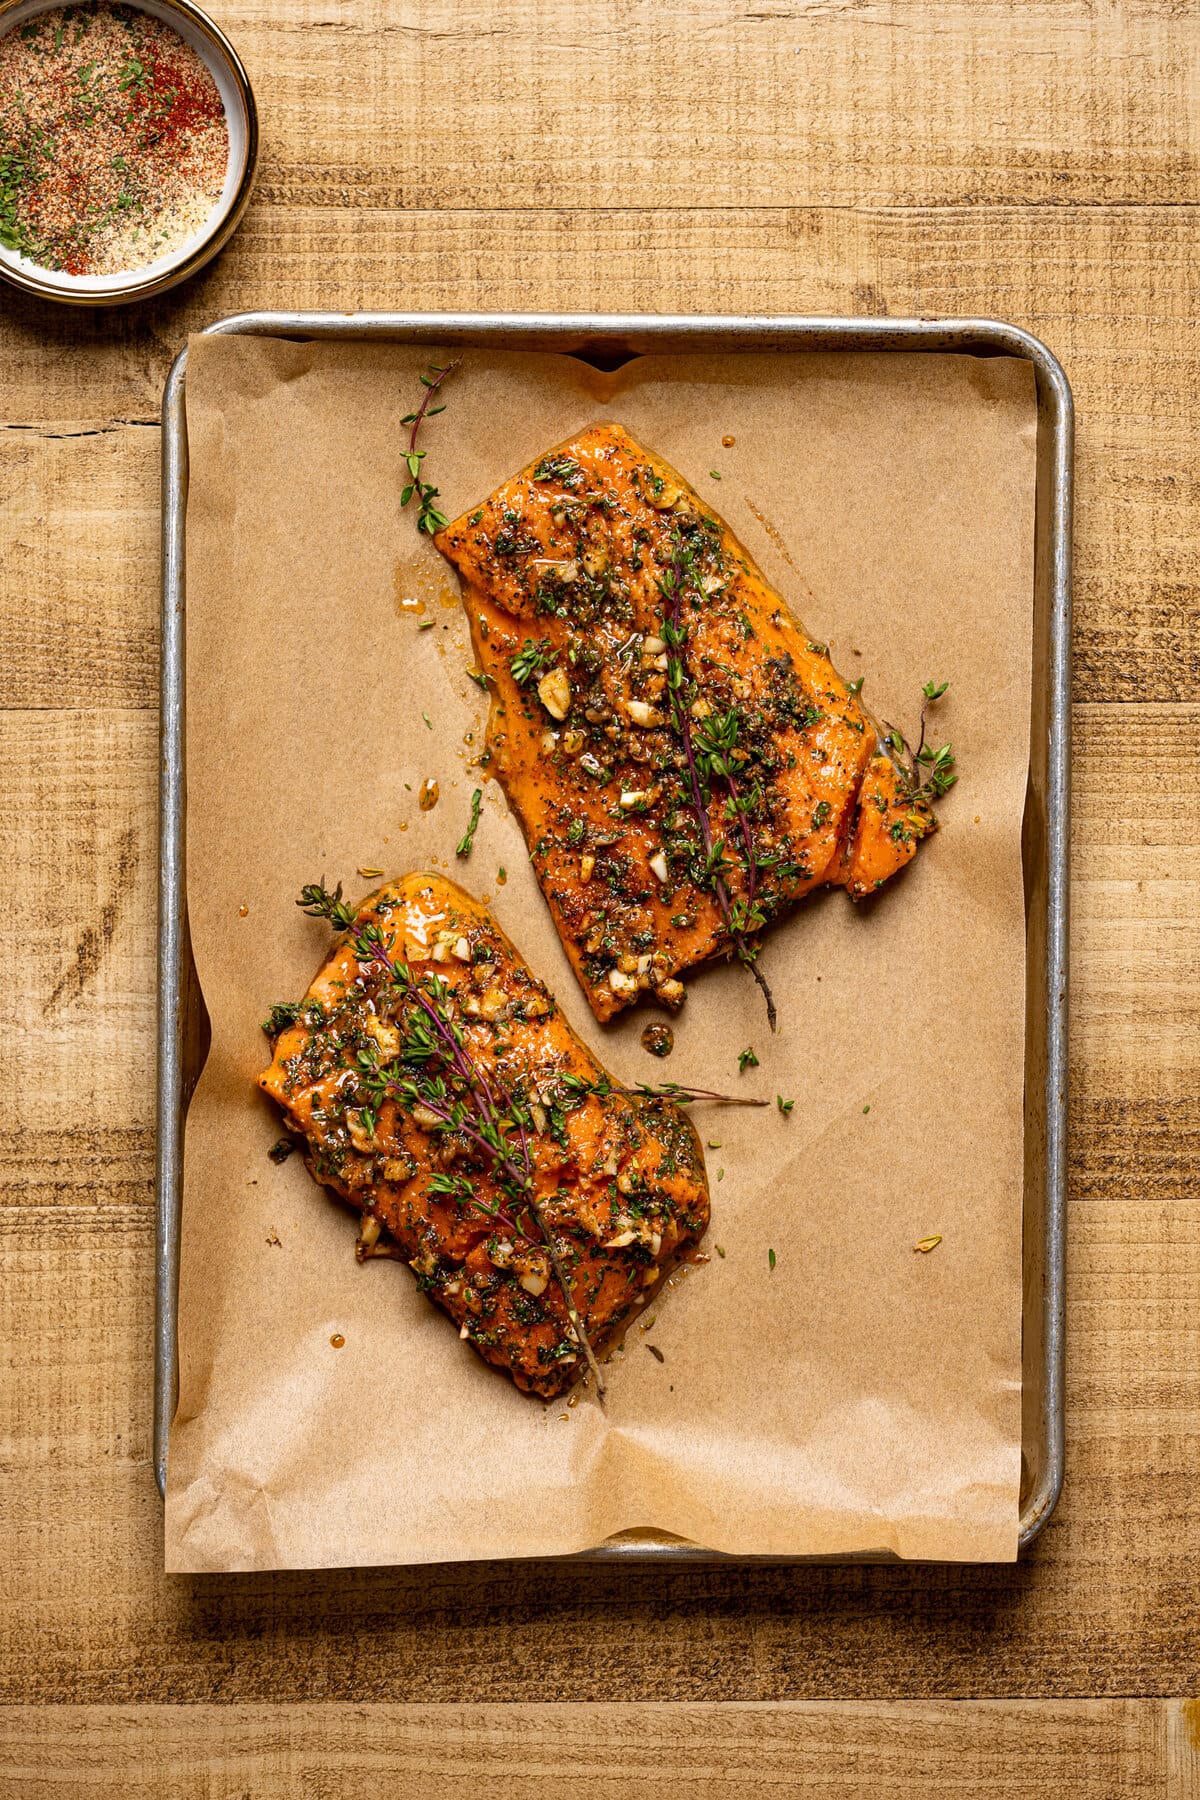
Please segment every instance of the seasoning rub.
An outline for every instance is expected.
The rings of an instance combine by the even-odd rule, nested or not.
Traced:
[[[616,1088],[484,907],[442,876],[416,873],[383,887],[355,910],[322,886],[305,889],[304,902],[345,934],[300,1003],[276,1005],[265,1026],[274,1038],[274,1056],[259,1085],[278,1102],[315,1178],[361,1212],[359,1257],[392,1256],[409,1262],[423,1291],[455,1321],[463,1339],[525,1391],[550,1399],[569,1388],[614,1337],[675,1256],[696,1243],[708,1224],[709,1205],[700,1146],[691,1124],[672,1101]]]
[[[216,82],[202,59],[171,26],[131,7],[87,1],[36,15],[0,37],[0,243],[46,269],[80,275],[107,275],[143,267],[175,251],[203,227],[221,196],[229,157],[229,132]]]
[[[759,933],[794,902],[821,884],[843,885],[855,899],[872,894],[911,859],[921,838],[935,828],[930,789],[900,738],[876,729],[858,694],[834,669],[825,646],[810,640],[727,526],[672,468],[613,423],[598,423],[544,455],[434,537],[461,576],[476,658],[492,684],[489,756],[527,838],[531,860],[570,960],[597,1017],[604,1021],[648,993],[672,1008],[685,998],[681,975],[710,956],[732,952],[755,973],[774,1024],[774,1003],[757,963]],[[948,750],[940,781],[953,780]]]

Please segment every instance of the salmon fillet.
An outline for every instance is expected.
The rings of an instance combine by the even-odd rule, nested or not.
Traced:
[[[569,959],[596,1016],[603,1022],[647,992],[671,1007],[684,998],[682,973],[730,949],[753,963],[757,933],[818,885],[842,885],[855,900],[875,892],[911,859],[935,818],[857,696],[832,666],[826,646],[810,639],[728,527],[670,466],[613,423],[596,423],[534,462],[434,537],[461,577],[476,658],[492,693],[486,753],[525,834],[531,860]]]
[[[572,1322],[556,1268],[563,1270],[586,1342],[601,1354],[674,1258],[697,1242],[709,1222],[708,1196],[699,1139],[677,1105],[617,1088],[574,1033],[556,1003],[482,906],[445,877],[418,872],[381,888],[345,917],[346,931],[298,1006],[275,1009],[273,1059],[258,1084],[279,1104],[315,1178],[361,1212],[360,1256],[393,1254],[409,1262],[423,1291],[453,1319],[474,1349],[528,1392],[549,1399],[568,1388],[584,1371],[586,1349]]]

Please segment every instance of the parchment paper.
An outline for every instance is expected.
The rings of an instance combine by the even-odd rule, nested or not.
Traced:
[[[1023,920],[1020,832],[1029,732],[1035,429],[1033,374],[1020,360],[886,354],[645,358],[605,376],[566,356],[468,353],[423,441],[448,516],[588,420],[612,416],[681,469],[720,510],[878,712],[911,729],[924,679],[950,680],[937,725],[956,745],[962,778],[941,809],[944,829],[877,901],[856,911],[840,892],[818,897],[770,934],[763,955],[783,1021],[772,1040],[757,989],[735,965],[694,975],[666,1064],[641,1049],[648,1009],[599,1028],[572,979],[498,785],[490,782],[472,857],[457,862],[485,722],[452,575],[399,506],[401,417],[415,402],[428,350],[219,337],[192,340],[187,375],[187,869],[192,940],[213,1043],[188,1119],[180,1297],[180,1392],[169,1457],[165,1561],[176,1572],[576,1553],[624,1530],[653,1529],[734,1554],[893,1551],[907,1557],[997,1560],[1015,1556],[1020,1471]],[[252,1082],[268,1053],[258,1025],[273,1000],[300,996],[332,940],[293,903],[303,882],[342,879],[353,898],[379,884],[359,868],[444,868],[491,901],[498,919],[619,1078],[680,1081],[795,1100],[791,1113],[707,1109],[695,1115],[708,1149],[715,1254],[660,1300],[649,1336],[635,1326],[611,1366],[609,1401],[543,1407],[483,1365],[395,1262],[354,1263],[355,1222],[292,1160],[267,1160],[281,1125]],[[422,813],[416,791],[431,776],[441,801]],[[760,1065],[739,1076],[738,1052],[751,1045]]]

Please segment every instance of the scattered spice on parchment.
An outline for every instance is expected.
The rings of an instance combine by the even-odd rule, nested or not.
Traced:
[[[216,82],[203,61],[171,26],[131,7],[86,1],[81,5],[59,7],[28,20],[0,38],[0,243],[50,270],[102,276],[143,267],[179,248],[204,225],[221,196],[229,158],[229,132]]]

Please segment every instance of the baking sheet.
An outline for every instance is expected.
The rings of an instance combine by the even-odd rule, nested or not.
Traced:
[[[736,1049],[755,1043],[761,1088],[796,1098],[793,1114],[706,1116],[718,1258],[668,1297],[653,1333],[665,1364],[631,1341],[606,1408],[543,1413],[478,1366],[396,1268],[352,1264],[352,1226],[296,1166],[263,1162],[278,1127],[249,1085],[263,1052],[255,1024],[272,998],[300,991],[325,945],[290,899],[315,874],[451,863],[473,780],[453,754],[483,721],[441,561],[396,514],[398,413],[408,409],[427,352],[211,338],[193,343],[188,375],[189,899],[197,963],[213,1021],[213,1049],[190,1116],[181,1293],[181,1399],[169,1466],[168,1566],[198,1568],[550,1553],[582,1549],[623,1527],[652,1526],[731,1552],[1008,1556],[1015,1552],[1019,1461],[1021,1112],[1023,949],[1019,828],[1028,737],[1034,446],[1033,372],[1017,359],[881,356],[647,359],[607,378],[570,359],[472,353],[429,434],[430,467],[454,510],[579,423],[611,411],[699,482],[715,467],[714,500],[847,671],[866,672],[873,705],[899,719],[927,674],[953,680],[945,718],[964,763],[943,832],[896,891],[858,915],[832,895],[771,936],[764,957],[785,1007],[782,1037],[769,1044],[753,987],[734,969],[696,979],[667,1075],[736,1082]],[[498,793],[491,791],[466,879],[493,894],[498,916],[621,1076],[658,1071],[636,1043],[641,1020],[599,1033],[574,989]],[[442,803],[422,816],[403,786],[442,771]],[[423,599],[434,631],[392,604]],[[944,1241],[928,1258],[910,1248],[930,1230]]]

